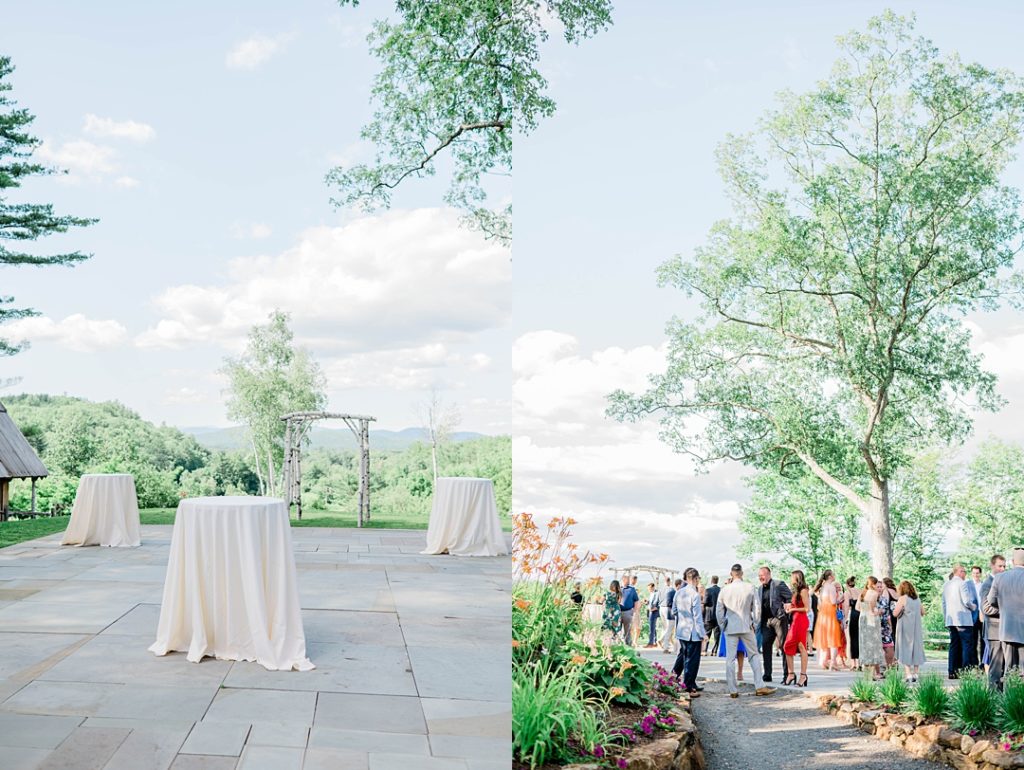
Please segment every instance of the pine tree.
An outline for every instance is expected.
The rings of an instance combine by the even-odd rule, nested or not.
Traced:
[[[41,142],[27,131],[35,117],[26,109],[17,107],[17,102],[7,95],[12,89],[9,78],[14,69],[9,57],[0,56],[0,266],[47,265],[72,265],[93,256],[79,251],[45,256],[20,250],[24,243],[57,233],[64,233],[70,228],[90,225],[98,220],[55,214],[51,204],[15,203],[9,201],[7,190],[19,188],[25,178],[54,174],[58,171],[32,161],[32,154]],[[12,307],[13,297],[0,294],[0,324],[15,319],[38,314],[33,309]],[[0,356],[13,355],[25,347],[0,337]]]

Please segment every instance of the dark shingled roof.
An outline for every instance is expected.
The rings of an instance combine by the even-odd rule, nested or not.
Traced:
[[[4,406],[0,403],[0,479],[44,477],[49,476],[46,468],[7,412]]]

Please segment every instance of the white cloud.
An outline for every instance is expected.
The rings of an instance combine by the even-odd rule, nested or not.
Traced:
[[[47,140],[42,143],[37,151],[39,157],[43,162],[70,172],[64,179],[73,183],[83,179],[98,180],[117,171],[116,154],[112,148],[100,145],[84,140],[73,140],[60,144]]]
[[[19,319],[0,327],[0,334],[8,339],[19,341],[24,339],[33,342],[51,342],[72,350],[82,352],[91,352],[105,348],[117,347],[127,341],[128,336],[126,328],[120,323],[114,320],[102,320],[90,319],[81,314],[72,314],[59,321],[43,316]]]
[[[258,34],[237,43],[228,53],[225,60],[228,69],[253,70],[280,52],[284,50],[294,37],[291,33],[279,35],[274,37]]]
[[[127,189],[138,187],[140,184],[139,180],[129,176],[119,176],[114,181],[115,186]]]
[[[704,58],[702,61],[702,65],[704,69],[708,72],[713,73],[718,73],[720,69],[716,61],[710,58]]]
[[[429,343],[417,347],[359,353],[348,355],[331,361],[325,368],[325,373],[332,389],[339,390],[362,388],[384,388],[401,391],[427,390],[433,386],[451,385],[458,384],[444,380],[463,371],[475,371],[480,368],[476,356],[467,357],[450,351],[443,343]]]
[[[341,48],[358,48],[366,45],[367,37],[372,30],[372,26],[368,24],[350,24],[345,22],[337,15],[331,15],[328,19],[328,24],[339,33]]]
[[[166,391],[162,403],[167,404],[194,404],[209,403],[211,400],[204,394],[193,387],[183,386]]]
[[[110,118],[102,118],[92,114],[86,114],[84,121],[83,130],[89,134],[102,137],[122,138],[141,143],[147,142],[155,138],[156,133],[154,128],[150,125],[132,120],[116,121]]]
[[[231,236],[236,239],[263,239],[269,237],[272,233],[272,229],[268,224],[258,222],[250,223],[243,223],[237,222],[232,224],[231,229]]]
[[[141,347],[176,347],[209,341],[229,348],[240,344],[253,324],[263,323],[275,307],[291,313],[296,334],[319,354],[336,355],[408,349],[439,342],[467,342],[478,332],[505,324],[511,312],[511,267],[507,251],[459,225],[459,213],[450,209],[419,209],[362,217],[340,227],[316,227],[303,232],[295,245],[276,256],[246,257],[231,262],[228,280],[218,284],[184,284],[167,289],[154,301],[163,318],[135,339]]]
[[[738,536],[735,521],[746,492],[740,481],[744,468],[735,464],[718,466],[706,475],[695,475],[691,461],[669,449],[658,437],[658,425],[653,421],[625,425],[605,417],[607,394],[619,387],[631,392],[644,389],[649,375],[665,369],[665,349],[643,346],[630,349],[615,347],[583,353],[576,337],[550,329],[521,335],[513,344],[513,436],[514,508],[544,515],[567,514],[580,520],[575,537],[582,547],[611,553],[620,566],[638,562],[678,567],[691,565],[713,569],[730,562]]]

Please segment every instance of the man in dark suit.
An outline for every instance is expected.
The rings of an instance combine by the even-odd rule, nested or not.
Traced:
[[[718,575],[712,575],[711,584],[705,591],[704,607],[705,625],[707,636],[707,642],[704,654],[716,656],[720,645],[720,629],[717,622],[716,613],[716,608],[721,588],[718,584],[719,580]]]
[[[999,610],[991,605],[988,600],[988,595],[995,577],[1005,571],[1006,563],[1004,556],[996,554],[990,560],[991,573],[982,584],[980,591],[980,596],[982,603],[984,636],[989,650],[988,659],[988,672],[990,684],[997,689],[1002,690],[1002,679],[1004,670],[1002,648],[999,638]]]
[[[776,641],[780,644],[784,642],[788,629],[788,615],[784,606],[792,601],[792,591],[783,581],[772,579],[770,567],[764,566],[759,569],[758,574],[760,585],[758,589],[758,600],[761,606],[760,625],[762,640],[762,654],[765,682],[772,682],[772,666]],[[784,655],[782,659],[784,679],[789,675],[787,660]]]

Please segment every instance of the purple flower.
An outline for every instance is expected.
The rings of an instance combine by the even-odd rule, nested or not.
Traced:
[[[595,757],[599,759],[605,757],[605,751],[603,745],[595,745],[592,752]]]
[[[616,766],[622,770],[628,767],[628,765],[625,759],[620,757],[616,762]]]

